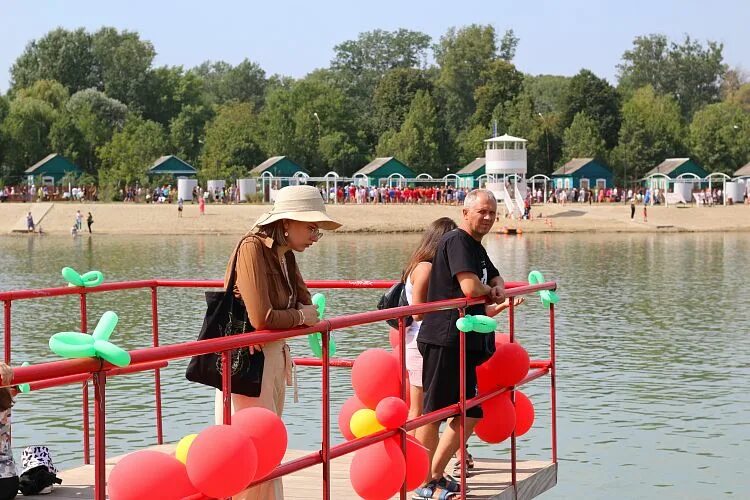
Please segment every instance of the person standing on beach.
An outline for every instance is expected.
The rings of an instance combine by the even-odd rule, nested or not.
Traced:
[[[178,201],[178,218],[182,218],[183,206],[184,203],[182,198],[179,198]]]
[[[643,222],[646,223],[647,221],[647,208],[648,204],[645,202],[644,201],[643,212]]]
[[[630,202],[631,220],[635,219],[634,218],[635,210],[636,212],[635,199],[633,198],[631,198]]]
[[[93,216],[92,216],[91,212],[88,212],[87,219],[87,224],[88,230],[91,235],[92,231],[91,227],[94,222]]]
[[[33,232],[34,230],[34,224],[33,217],[31,212],[28,212],[26,220],[27,222],[27,231],[29,232]]]
[[[75,219],[76,228],[79,232],[82,228],[82,220],[83,218],[81,213],[79,209],[78,211],[77,209]]]
[[[199,208],[199,212],[201,216],[205,215],[205,198],[202,196],[200,196],[198,200]]]

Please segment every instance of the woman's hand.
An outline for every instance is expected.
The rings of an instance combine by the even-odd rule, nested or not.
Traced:
[[[13,369],[8,365],[3,362],[0,362],[0,374],[2,385],[9,385],[13,378]]]
[[[502,303],[498,304],[486,305],[486,316],[493,317],[510,307],[510,297],[509,299],[505,299]],[[516,307],[524,303],[526,299],[523,297],[512,297],[513,302],[513,306]]]
[[[318,311],[316,307],[312,305],[303,305],[297,310],[302,314],[303,320],[303,324],[307,326],[312,326],[319,322]]]

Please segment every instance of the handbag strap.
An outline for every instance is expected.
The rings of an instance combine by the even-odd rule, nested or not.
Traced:
[[[244,235],[242,239],[238,243],[235,248],[233,252],[232,263],[230,269],[230,275],[225,290],[229,292],[234,293],[233,289],[236,281],[236,266],[240,245],[249,237],[254,236],[253,232]]]

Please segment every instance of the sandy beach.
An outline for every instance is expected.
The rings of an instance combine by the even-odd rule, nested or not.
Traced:
[[[74,221],[76,210],[80,210],[85,220],[89,210],[94,218],[93,231],[98,234],[134,234],[157,235],[180,234],[240,234],[245,233],[260,214],[270,209],[271,205],[206,205],[206,215],[200,216],[197,204],[186,204],[182,218],[178,218],[177,205],[159,205],[112,203],[57,203],[44,204],[6,203],[0,204],[0,234],[12,234],[13,228],[25,227],[25,215],[33,207],[45,216],[35,222],[41,225],[44,233],[69,234]],[[617,204],[590,205],[573,203],[564,205],[533,205],[532,220],[515,221],[501,217],[492,231],[501,231],[504,227],[519,228],[525,233],[576,232],[679,232],[750,231],[750,205],[703,207],[656,206],[648,208],[648,221],[644,223],[642,206],[637,207],[635,219],[631,220],[629,205]],[[332,217],[344,224],[339,231],[350,232],[420,232],[435,218],[446,216],[459,220],[461,207],[440,205],[328,205],[327,209]]]

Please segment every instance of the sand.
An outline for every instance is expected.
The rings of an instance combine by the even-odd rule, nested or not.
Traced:
[[[501,231],[504,227],[519,228],[525,233],[574,232],[677,232],[750,231],[750,205],[703,207],[654,206],[648,208],[648,221],[644,223],[642,206],[637,206],[636,217],[631,221],[629,205],[619,204],[591,205],[574,203],[563,205],[534,205],[532,209],[533,219],[520,221],[502,218],[495,224],[493,231]],[[56,202],[39,223],[45,233],[69,234],[74,221],[76,209],[84,215],[84,232],[87,212],[91,211],[95,221],[92,229],[99,234],[140,234],[149,235],[188,234],[240,234],[245,233],[260,214],[270,209],[270,205],[206,205],[206,215],[200,216],[197,204],[186,204],[182,218],[178,218],[177,205],[157,205],[114,203],[92,203]],[[338,231],[353,232],[422,232],[432,220],[445,216],[460,220],[461,208],[456,206],[434,205],[328,205],[329,215],[345,225]],[[30,203],[1,203],[0,208],[0,234],[10,234],[30,209]]]

